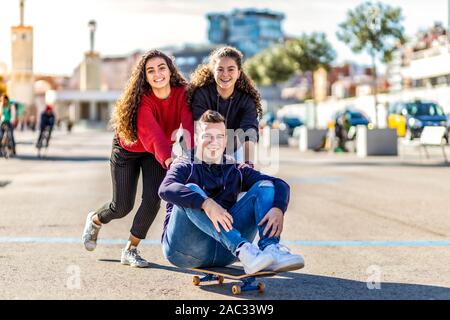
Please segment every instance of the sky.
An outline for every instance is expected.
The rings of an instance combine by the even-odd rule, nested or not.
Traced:
[[[138,49],[145,50],[172,45],[181,45],[185,43],[199,44],[208,42],[207,35],[208,22],[205,15],[210,12],[229,12],[235,8],[252,8],[270,9],[284,13],[286,17],[282,24],[283,31],[290,36],[297,36],[305,32],[319,31],[326,33],[329,40],[337,52],[337,62],[352,60],[361,63],[370,63],[369,58],[363,54],[356,55],[336,38],[337,25],[345,20],[346,12],[364,1],[359,0],[227,0],[65,0],[25,0],[25,24],[34,26],[34,69],[35,73],[70,75],[81,61],[84,53],[89,49],[89,36],[88,21],[92,19],[97,21],[96,43],[95,48],[103,56],[114,56],[126,54]],[[392,6],[401,7],[405,18],[404,23],[406,34],[413,35],[417,30],[431,26],[436,20],[447,24],[448,0],[382,0]],[[10,66],[10,27],[19,24],[19,0],[0,0],[0,62]]]

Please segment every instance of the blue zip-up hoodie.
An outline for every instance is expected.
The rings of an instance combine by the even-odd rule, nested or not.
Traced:
[[[237,202],[237,198],[240,192],[248,191],[257,181],[266,180],[272,181],[275,190],[273,207],[279,208],[284,213],[287,209],[289,201],[290,188],[288,184],[281,179],[265,175],[251,168],[247,167],[239,169],[237,163],[212,164],[208,164],[197,159],[194,163],[194,158],[184,158],[175,162],[168,171],[159,189],[159,196],[168,203],[166,217],[164,223],[164,236],[171,214],[172,204],[183,207],[201,210],[204,200],[202,196],[185,186],[187,183],[194,183],[201,187],[210,198],[212,198],[225,209],[228,210]]]

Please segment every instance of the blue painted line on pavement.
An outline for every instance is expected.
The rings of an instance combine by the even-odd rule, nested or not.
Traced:
[[[322,240],[314,241],[303,241],[282,241],[283,244],[290,245],[297,245],[309,247],[450,247],[450,241],[446,241],[416,240],[389,240],[357,241],[326,241]]]
[[[450,247],[450,241],[440,240],[381,240],[359,241],[341,241],[319,240],[310,241],[306,240],[297,240],[293,241],[287,240],[282,242],[282,244],[289,245],[297,245],[307,247]],[[0,237],[0,243],[26,243],[49,244],[82,244],[81,239],[77,238],[49,237]],[[99,239],[98,244],[108,244],[106,245],[126,244],[127,240],[123,239]],[[148,240],[144,240],[140,243],[150,245],[160,245],[160,239],[150,239]]]
[[[341,177],[327,176],[317,176],[313,177],[295,177],[287,178],[286,181],[291,184],[335,184],[343,182],[345,179]]]
[[[82,244],[82,240],[79,238],[72,238],[50,237],[0,237],[0,243],[27,243],[50,244]],[[98,242],[100,244],[106,244],[110,245],[119,244],[126,244],[128,240],[120,239],[99,239]],[[161,244],[160,240],[144,240],[140,243],[145,244]]]

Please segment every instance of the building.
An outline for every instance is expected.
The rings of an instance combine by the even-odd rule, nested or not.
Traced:
[[[88,24],[90,32],[90,50],[84,54],[84,58],[80,64],[76,69],[72,78],[68,82],[68,87],[57,90],[47,90],[45,96],[45,102],[55,106],[58,118],[69,123],[77,123],[89,127],[106,127],[109,121],[115,103],[121,94],[121,90],[111,90],[109,86],[103,84],[104,67],[112,72],[104,78],[113,80],[113,87],[123,87],[125,83],[121,83],[123,73],[123,69],[108,69],[111,63],[103,64],[103,60],[98,52],[94,51],[94,42],[96,27],[96,22],[92,19]],[[124,59],[108,59],[107,62],[113,62],[113,65],[120,65],[116,62],[128,61]],[[116,84],[118,78],[120,85]]]
[[[87,52],[84,59],[75,69],[72,76],[64,82],[64,87],[52,88],[46,93],[46,102],[57,106],[58,116],[62,119],[69,119],[73,122],[82,124],[86,126],[103,127],[108,123],[115,103],[122,93],[135,67],[145,52],[140,50],[136,50],[129,54],[118,56],[100,57],[96,52],[94,55]],[[217,45],[187,45],[180,47],[172,47],[160,48],[164,53],[174,57],[176,63],[180,70],[187,79],[199,64],[205,63],[211,51],[218,47]],[[100,59],[94,64],[85,62],[93,57]]]
[[[215,49],[221,46],[217,45],[211,45],[208,44],[204,45],[186,45],[182,47],[169,49],[163,51],[170,54],[175,57],[175,61],[180,71],[185,77],[187,79],[189,79],[194,70],[201,64],[206,63],[211,52]]]
[[[22,103],[27,107],[29,107],[34,103],[33,88],[34,83],[33,68],[33,27],[24,25],[24,0],[20,0],[20,25],[11,27],[11,44],[12,62],[11,71],[8,84],[8,93],[11,98]]]
[[[412,41],[400,47],[394,54],[392,62],[388,66],[387,71],[391,92],[399,92],[405,89],[413,88],[431,88],[444,85],[450,85],[450,57],[448,37],[448,33],[441,23],[435,23],[434,26],[426,30],[422,30],[417,33]]]
[[[347,62],[340,65],[331,66],[328,71],[322,68],[319,69],[313,73],[311,72],[296,75],[286,83],[282,91],[282,97],[287,98],[295,98],[300,101],[315,98],[318,103],[326,100],[330,97],[341,99],[369,94],[371,94],[373,90],[372,86],[373,82],[373,71],[371,67],[361,66],[354,63]],[[387,84],[383,76],[379,76],[377,87],[379,93],[387,90]]]
[[[207,15],[209,23],[208,36],[209,41],[213,44],[225,44],[233,46],[242,51],[245,57],[249,58],[272,45],[278,43],[283,43],[284,39],[284,34],[282,30],[281,24],[285,17],[285,15],[281,13],[269,10],[247,9],[236,9],[229,13],[211,13]]]
[[[100,69],[99,76],[100,82],[98,85],[99,90],[107,91],[110,90],[123,90],[135,66],[144,52],[137,50],[129,54],[118,56],[109,56],[101,57],[100,62]],[[82,62],[75,69],[69,81],[67,89],[72,90],[80,90],[81,86],[81,72]]]

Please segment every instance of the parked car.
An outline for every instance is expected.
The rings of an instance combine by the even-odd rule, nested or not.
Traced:
[[[275,126],[277,127],[281,130],[287,129],[288,131],[289,136],[292,137],[295,128],[304,125],[304,123],[301,119],[296,116],[285,116],[278,118],[278,119],[274,124],[274,128]]]
[[[448,127],[447,118],[441,106],[436,103],[428,101],[417,100],[410,102],[398,102],[391,105],[388,114],[388,126],[397,130],[398,137],[404,137],[410,140],[420,137],[422,131],[425,126],[443,126]],[[445,138],[448,139],[448,132]]]

